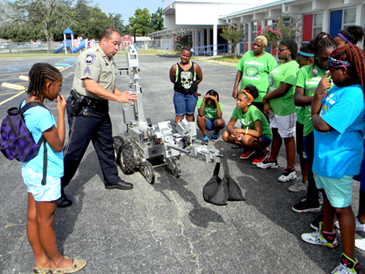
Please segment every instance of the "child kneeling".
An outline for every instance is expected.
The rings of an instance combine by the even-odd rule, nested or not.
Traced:
[[[255,153],[255,158],[252,163],[255,164],[261,163],[268,155],[267,147],[271,144],[272,136],[270,126],[265,116],[256,106],[252,105],[253,100],[258,97],[259,93],[256,87],[248,84],[242,92],[238,94],[237,99],[236,107],[233,112],[230,120],[227,126],[227,130],[223,134],[223,140],[229,143],[236,144],[243,146],[245,149],[244,153],[239,157],[242,159],[247,159]],[[238,119],[241,124],[241,128],[237,129],[233,129]]]

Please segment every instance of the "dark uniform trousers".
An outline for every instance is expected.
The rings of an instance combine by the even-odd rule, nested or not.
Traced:
[[[122,180],[119,177],[115,160],[113,144],[111,118],[110,120],[108,101],[103,102],[96,107],[88,107],[87,111],[89,115],[84,115],[82,109],[77,116],[72,116],[70,111],[72,98],[70,96],[67,100],[67,113],[69,128],[69,140],[64,149],[64,176],[61,178],[62,194],[64,194],[63,190],[70,182],[77,170],[87,148],[91,140],[97,154],[103,175],[104,179],[104,184],[109,185],[116,184]]]

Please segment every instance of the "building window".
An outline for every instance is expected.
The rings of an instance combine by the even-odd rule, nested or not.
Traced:
[[[258,31],[258,24],[257,22],[253,22],[252,25],[252,37],[251,35],[252,40],[251,38],[252,43],[253,43],[255,39],[258,35],[257,35],[256,31]]]
[[[323,17],[323,13],[316,13],[315,15],[314,13],[313,28],[313,38],[314,38],[321,32],[322,32]]]
[[[349,9],[344,9],[343,25],[343,29],[344,28],[350,25],[354,25],[356,21],[356,8],[347,8]]]

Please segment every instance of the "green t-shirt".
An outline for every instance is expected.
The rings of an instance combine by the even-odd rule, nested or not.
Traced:
[[[205,103],[204,112],[204,116],[211,120],[217,119],[217,109],[214,104],[209,106],[209,105]],[[197,101],[197,109],[199,110],[202,104],[203,100],[203,98]],[[221,111],[223,114],[223,110],[222,105],[219,101],[218,103]]]
[[[250,84],[255,86],[259,92],[259,96],[253,102],[261,102],[267,91],[268,85],[268,76],[271,71],[277,66],[277,62],[274,57],[270,54],[266,52],[260,57],[255,57],[254,52],[252,51],[247,51],[243,56],[237,65],[236,68],[243,73],[241,81],[241,90],[240,88],[239,93],[245,86]]]
[[[262,121],[261,122],[262,128],[262,134],[267,136],[268,138],[272,139],[272,134],[269,123],[267,119],[263,113],[262,113],[256,106],[252,105],[248,108],[248,110],[244,115],[241,110],[236,107],[235,108],[232,114],[232,118],[234,118],[240,121],[242,129],[243,128],[247,128],[255,130],[255,127],[254,122],[258,120]]]
[[[320,69],[315,64],[314,66],[318,71],[318,76],[313,75],[312,65],[308,65],[301,68],[298,74],[296,85],[298,87],[304,88],[304,96],[313,96],[320,81],[321,81],[322,77],[325,73],[325,70]],[[311,110],[311,104],[307,104],[309,105],[304,106],[303,117],[304,115],[304,125],[303,136],[309,135],[313,130]],[[332,82],[331,88],[334,86]]]
[[[282,82],[291,85],[289,89],[283,96],[271,99],[269,101],[270,106],[275,114],[279,116],[286,116],[291,114],[295,112],[294,97],[297,72],[299,69],[299,64],[294,60],[289,62],[282,64],[278,66],[271,71],[269,75],[269,93],[279,88]]]

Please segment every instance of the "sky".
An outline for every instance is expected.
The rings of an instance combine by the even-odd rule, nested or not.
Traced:
[[[134,13],[137,8],[142,8],[140,9],[147,8],[151,14],[157,11],[158,7],[162,7],[162,0],[93,0],[93,2],[89,4],[93,6],[97,3],[99,7],[105,14],[112,13],[120,13],[124,21],[124,25],[129,24],[129,18],[134,15]]]

